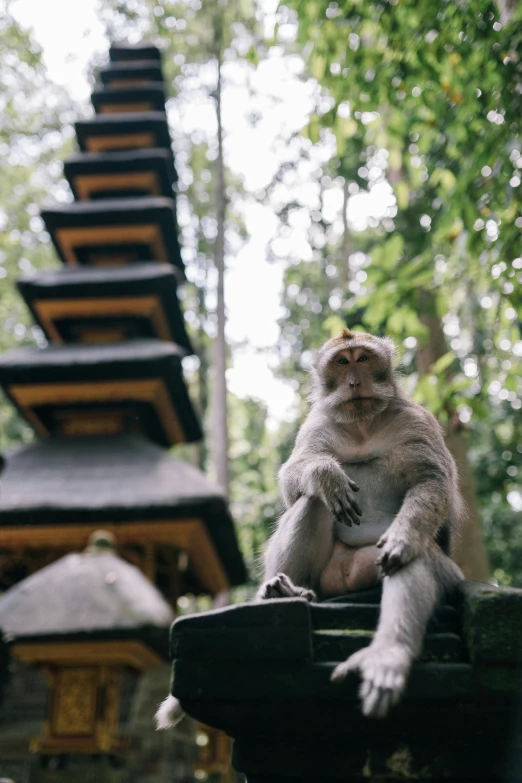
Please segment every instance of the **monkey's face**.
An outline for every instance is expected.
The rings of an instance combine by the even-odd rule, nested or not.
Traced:
[[[371,340],[359,338],[355,340],[345,340],[331,346],[327,343],[322,350],[318,362],[315,367],[316,385],[319,380],[321,387],[321,396],[338,421],[349,423],[373,418],[384,410],[395,393],[394,376],[388,344],[379,345],[378,339],[370,336]]]

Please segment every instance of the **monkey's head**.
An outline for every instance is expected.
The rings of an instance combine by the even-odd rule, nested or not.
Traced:
[[[390,338],[376,337],[367,333],[353,332],[346,328],[340,335],[327,341],[316,354],[312,366],[313,389],[311,398],[316,402],[321,401],[330,410],[336,421],[347,423],[371,419],[386,409],[390,401],[397,393],[396,375],[393,364],[396,347]]]

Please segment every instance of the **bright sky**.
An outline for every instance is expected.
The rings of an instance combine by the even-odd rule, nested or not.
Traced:
[[[244,217],[250,238],[241,250],[227,260],[226,297],[228,318],[227,335],[231,341],[244,343],[246,347],[234,350],[232,366],[227,373],[229,388],[239,396],[252,396],[267,402],[271,420],[291,417],[295,396],[293,390],[275,378],[270,367],[270,352],[258,350],[276,345],[279,333],[277,320],[281,315],[280,299],[282,286],[283,263],[268,263],[266,245],[276,230],[276,218],[270,209],[252,201],[245,206]],[[231,170],[241,174],[248,190],[252,192],[266,185],[278,168],[286,151],[274,149],[273,142],[281,130],[298,131],[306,122],[313,85],[299,80],[297,58],[284,64],[282,58],[275,57],[260,65],[252,83],[258,96],[256,107],[261,119],[254,128],[247,120],[245,108],[249,101],[248,87],[242,73],[232,64],[228,66],[227,87],[224,98],[224,121],[226,132],[226,161]],[[93,55],[106,52],[109,45],[97,16],[97,0],[15,0],[11,6],[12,13],[26,27],[31,27],[35,38],[41,44],[50,80],[64,86],[74,100],[88,103],[90,88],[86,76],[89,63]],[[380,215],[390,203],[390,188],[383,182],[383,188],[371,196],[359,194],[350,199],[348,216],[354,228],[363,228],[367,214]],[[200,105],[185,112],[182,121],[187,133],[196,126],[209,133],[215,123],[209,106]],[[297,254],[301,245],[305,254],[307,225],[297,222],[287,243],[290,252]],[[332,189],[327,205],[331,219],[341,226],[342,192]],[[316,198],[316,182],[305,183],[301,190],[309,189],[309,204]],[[274,96],[278,100],[276,112],[272,103]]]

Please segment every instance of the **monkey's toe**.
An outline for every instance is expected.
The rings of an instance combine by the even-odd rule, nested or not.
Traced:
[[[362,704],[362,712],[366,717],[377,718],[384,718],[391,708],[399,702],[405,688],[409,666],[409,657],[407,651],[399,647],[387,649],[370,645],[354,654],[335,668],[331,676],[331,682],[340,683],[352,672],[359,672],[362,680],[359,693]]]
[[[362,711],[365,717],[374,718],[384,718],[387,714],[394,703],[393,696],[393,691],[385,688],[380,688],[372,686],[365,697],[362,697]]]
[[[311,590],[304,588],[297,587],[285,574],[281,573],[264,583],[258,591],[257,596],[258,600],[267,600],[281,598],[300,597],[310,602],[318,600],[316,594]]]

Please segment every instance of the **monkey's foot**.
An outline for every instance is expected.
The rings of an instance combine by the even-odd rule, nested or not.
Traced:
[[[316,601],[317,597],[314,591],[305,588],[297,587],[285,574],[281,573],[263,583],[256,594],[257,600],[264,600],[278,598],[298,597],[303,598],[309,602]]]
[[[342,682],[350,673],[359,672],[362,680],[359,693],[362,703],[362,712],[367,717],[384,718],[392,706],[398,703],[405,689],[411,663],[410,651],[401,645],[387,646],[373,644],[359,651],[337,666],[331,676],[331,681],[335,683]]]

